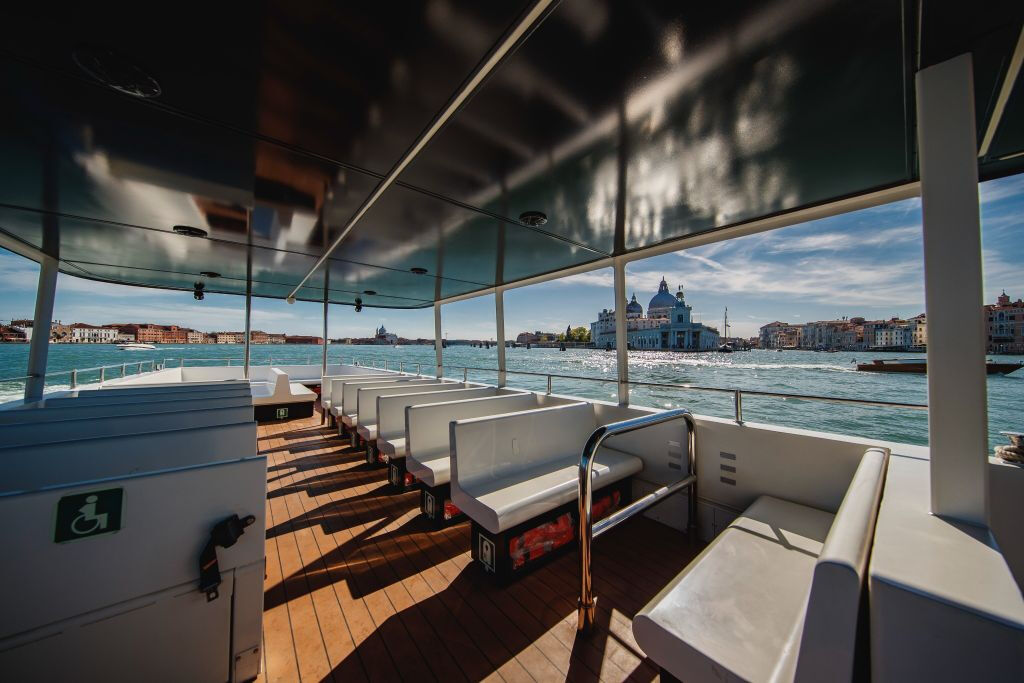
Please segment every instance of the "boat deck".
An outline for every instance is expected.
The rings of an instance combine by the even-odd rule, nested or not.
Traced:
[[[495,586],[469,556],[469,522],[434,531],[418,517],[418,492],[389,493],[383,470],[364,465],[362,452],[350,448],[314,417],[259,426],[259,448],[268,458],[267,530],[263,665],[260,681],[460,680],[657,680],[658,668],[638,649],[631,632],[631,617],[699,552],[682,533],[638,516],[595,542],[593,569],[598,606],[597,627],[589,637],[576,639],[577,555],[570,552],[506,587]]]

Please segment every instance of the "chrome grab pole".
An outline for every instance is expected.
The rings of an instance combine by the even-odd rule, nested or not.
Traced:
[[[77,386],[77,369],[73,369],[71,372],[70,383],[70,388],[74,390]]]
[[[548,374],[550,375],[547,375],[547,394],[552,394],[552,375]]]
[[[142,362],[139,362],[138,365],[137,370],[137,374],[142,374]]]
[[[696,527],[696,426],[692,413],[685,409],[675,409],[601,426],[592,433],[583,450],[579,466],[578,497],[578,545],[580,568],[580,595],[578,601],[578,631],[585,631],[594,625],[597,599],[593,596],[591,566],[591,550],[593,538],[679,491],[690,487],[688,506],[688,534],[695,535]],[[606,438],[627,433],[680,418],[687,421],[688,475],[681,480],[658,489],[602,520],[595,525],[592,518],[592,499],[593,467],[597,452]]]
[[[742,392],[739,390],[735,390],[734,395],[735,423],[739,424],[743,424],[742,403]]]
[[[126,375],[126,364],[122,364],[121,369],[121,377],[125,377]]]
[[[405,363],[405,361],[400,361],[399,371],[400,373],[404,373]]]
[[[465,383],[468,379],[468,368],[464,367],[463,380]]]
[[[106,367],[101,367],[100,370],[100,384],[102,385],[105,381],[105,373]]]

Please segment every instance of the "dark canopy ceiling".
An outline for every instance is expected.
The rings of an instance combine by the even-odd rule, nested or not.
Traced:
[[[1020,3],[928,3],[919,17],[916,2],[793,0],[717,3],[564,0],[499,67],[405,170],[300,292],[298,298],[321,301],[326,281],[331,302],[410,308],[757,218],[915,180],[913,74],[917,69],[969,50],[974,53],[978,138],[983,137],[1021,29]],[[204,280],[208,292],[244,293],[250,252],[254,295],[283,298],[299,283],[351,216],[530,3],[439,0],[406,3],[264,0],[237,11],[217,3],[167,5],[160,14],[82,4],[57,11],[42,3],[5,7],[0,76],[5,97],[0,112],[0,231],[58,258],[66,273],[121,283],[187,289]],[[1024,98],[1018,83],[980,170],[983,176],[1018,172],[1024,158]],[[111,51],[158,82],[160,95],[142,100],[100,84],[78,65]],[[541,227],[519,223],[524,211],[542,211],[550,220]],[[175,224],[202,228],[207,239],[177,235]]]

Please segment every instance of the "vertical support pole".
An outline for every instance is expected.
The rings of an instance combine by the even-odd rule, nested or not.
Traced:
[[[327,374],[328,352],[328,320],[329,298],[329,267],[325,269],[324,277],[325,279],[324,293],[323,316],[323,342],[322,365],[322,377]]]
[[[32,335],[30,345],[27,374],[29,378],[25,386],[25,401],[35,401],[41,399],[44,390],[47,365],[48,351],[58,269],[57,259],[44,255],[40,263],[40,270],[37,287]]]
[[[441,311],[441,307],[439,303],[434,303],[434,310],[435,346],[436,368],[436,377],[440,379],[443,375],[442,336]]]
[[[507,383],[506,370],[506,351],[503,298],[504,290],[500,286],[495,292],[495,308],[497,351],[497,366],[498,372],[497,387],[505,387]]]
[[[988,516],[987,411],[982,263],[972,59],[968,53],[922,70],[916,76],[918,139],[922,201],[926,310],[928,329],[927,345],[931,505],[931,513],[986,527]]]
[[[245,306],[245,330],[243,374],[245,379],[249,379],[251,358],[250,352],[251,338],[251,315],[252,293],[252,263],[251,246],[247,250],[247,272]]]
[[[628,366],[628,353],[626,307],[625,264],[624,260],[619,257],[614,260],[614,283],[616,338],[616,352],[618,387],[618,404],[624,406],[629,404]]]

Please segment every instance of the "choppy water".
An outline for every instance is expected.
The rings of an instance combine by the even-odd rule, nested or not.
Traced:
[[[897,354],[820,353],[805,351],[684,354],[653,352],[630,352],[630,380],[691,385],[916,403],[926,403],[926,377],[919,375],[857,372],[853,361],[905,355]],[[743,407],[745,420],[920,444],[927,444],[927,420],[925,412],[745,396]],[[599,350],[511,349],[507,350],[508,384],[538,390],[546,389],[546,378],[515,375],[514,370],[604,378],[608,383],[553,379],[554,392],[611,400],[616,398],[615,354]],[[243,353],[241,345],[158,346],[155,351],[122,351],[111,345],[53,345],[49,347],[49,372],[149,360],[177,362],[184,357],[188,365],[214,365],[241,361]],[[1010,376],[990,376],[988,382],[990,445],[1005,443],[998,431],[1024,428],[1024,369]],[[433,371],[434,349],[426,346],[337,346],[328,346],[329,362],[389,363],[390,368],[404,362],[407,371],[420,362],[425,373]],[[687,407],[699,413],[728,417],[734,415],[731,395],[634,386],[631,396],[634,404],[658,407]],[[323,347],[298,345],[252,347],[253,364],[319,363]],[[496,349],[454,347],[444,350],[445,375],[462,378],[462,367],[496,368]],[[28,344],[0,345],[0,378],[24,375],[27,364]],[[21,396],[22,382],[0,383],[0,401]],[[495,372],[469,371],[469,379],[495,382]],[[48,378],[48,388],[67,387],[67,375]],[[97,382],[99,372],[79,373],[79,383]],[[1000,356],[999,360],[1018,361],[1024,358]]]

